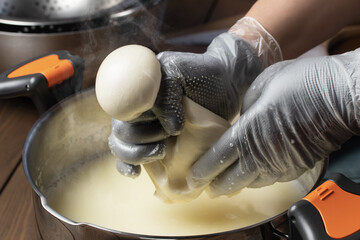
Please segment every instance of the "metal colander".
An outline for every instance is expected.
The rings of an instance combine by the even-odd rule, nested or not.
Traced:
[[[147,9],[157,5],[164,0],[0,0],[0,31],[20,33],[51,33],[70,32],[90,29],[115,23],[121,21],[128,16],[133,15],[141,9]]]
[[[123,9],[130,4],[129,3],[135,1],[123,0],[0,0],[0,17],[13,19],[13,18],[37,21],[42,20],[59,20],[81,18],[92,16],[111,11],[115,9]]]

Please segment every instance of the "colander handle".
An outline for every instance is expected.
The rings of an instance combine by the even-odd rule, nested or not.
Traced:
[[[0,98],[30,97],[41,114],[57,102],[81,89],[84,66],[84,62],[81,57],[72,55],[66,51],[58,51],[40,56],[23,62],[0,74]]]

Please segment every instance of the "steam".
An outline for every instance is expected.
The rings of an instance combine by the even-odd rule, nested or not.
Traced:
[[[127,17],[121,17],[124,12],[114,15],[114,18],[111,19],[110,23],[114,31],[121,36],[124,37],[124,44],[139,44],[147,47],[151,49],[155,52],[159,51],[161,49],[161,45],[164,41],[163,37],[159,33],[163,18],[164,11],[163,4],[161,7],[161,3],[157,6],[149,8],[142,4],[137,0],[137,7],[127,11],[135,11]],[[116,41],[118,39],[112,39]],[[152,1],[155,2],[160,2],[158,1]]]
[[[84,58],[85,62],[85,68],[83,89],[93,85],[94,85],[97,70],[104,58],[112,51],[122,46],[132,44],[137,44],[145,46],[151,49],[156,53],[160,51],[164,39],[159,33],[162,22],[163,10],[161,4],[149,8],[141,3],[137,0],[123,0],[125,5],[126,2],[131,3],[131,7],[123,9],[111,14],[108,18],[103,18],[103,22],[97,27],[98,22],[91,19],[82,23],[81,29],[85,29],[81,37],[79,45],[81,46],[76,54],[77,54]],[[93,15],[89,15],[88,18],[93,17]],[[134,7],[134,2],[136,3]]]

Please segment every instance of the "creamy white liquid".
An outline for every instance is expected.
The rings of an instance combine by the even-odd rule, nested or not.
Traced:
[[[110,155],[100,159],[96,160],[86,165],[53,190],[48,198],[50,206],[59,213],[73,221],[90,223],[115,230],[124,232],[150,235],[175,236],[206,234],[231,230],[248,226],[267,219],[284,211],[306,194],[304,190],[297,181],[285,183],[277,183],[271,186],[258,189],[244,189],[238,194],[230,198],[225,196],[213,199],[209,199],[205,193],[198,198],[190,202],[182,204],[168,204],[153,196],[154,186],[145,171],[137,179],[127,178],[119,174],[116,169],[114,156]]]

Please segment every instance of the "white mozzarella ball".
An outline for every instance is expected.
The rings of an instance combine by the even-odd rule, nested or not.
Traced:
[[[100,66],[97,74],[95,86],[96,96],[100,105],[107,114],[119,120],[126,121],[133,120],[142,113],[152,108],[156,99],[161,80],[161,75],[160,64],[153,51],[143,46],[137,45],[126,45],[115,50],[106,57]]]

